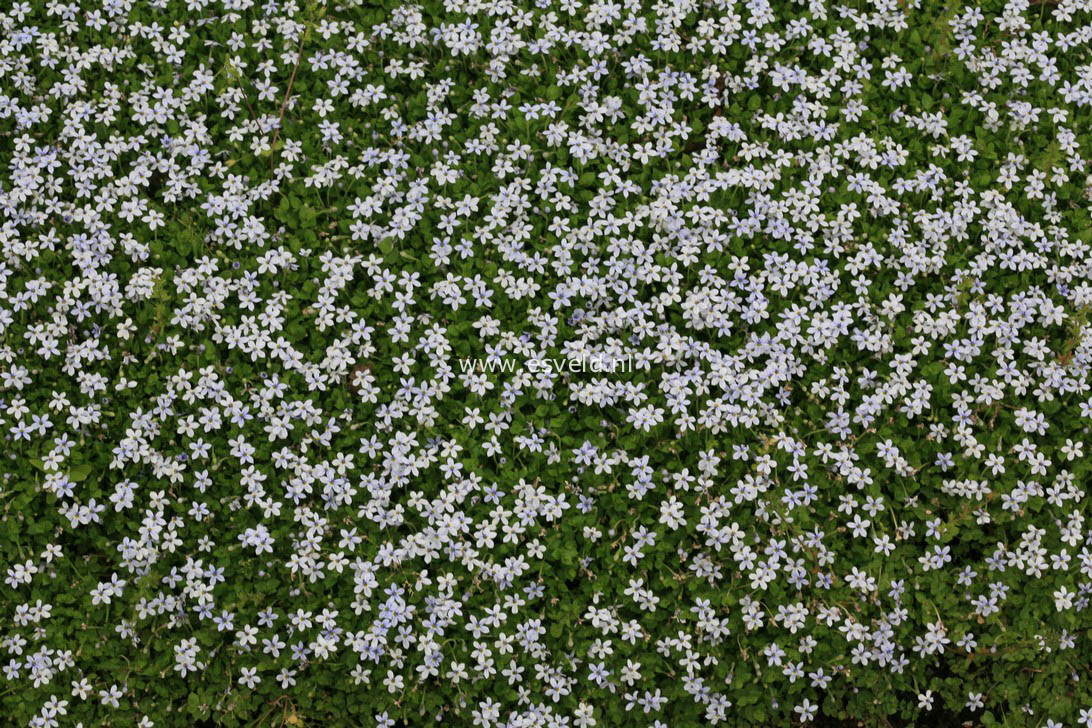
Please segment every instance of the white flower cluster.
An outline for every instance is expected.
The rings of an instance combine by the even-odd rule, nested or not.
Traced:
[[[304,0],[109,0],[85,5],[48,0],[10,4],[0,17],[0,419],[4,440],[1,498],[3,713],[27,726],[238,724],[568,726],[776,725],[846,715],[875,725],[896,714],[945,724],[992,719],[1092,727],[1089,614],[1092,580],[1085,443],[1092,411],[1092,225],[1087,153],[1092,142],[1092,1],[969,3],[909,0],[769,2],[765,0],[422,0],[417,3]],[[505,360],[626,362],[624,368],[494,367]]]

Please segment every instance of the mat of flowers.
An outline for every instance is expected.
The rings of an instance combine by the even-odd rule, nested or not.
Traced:
[[[722,726],[1092,726],[1092,434],[1092,2],[1088,0],[93,0],[25,0],[0,7],[0,711],[7,726],[621,728]]]

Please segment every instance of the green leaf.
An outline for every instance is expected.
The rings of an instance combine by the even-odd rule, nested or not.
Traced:
[[[299,209],[299,216],[300,226],[304,229],[308,229],[314,227],[317,215],[314,209],[305,205]]]
[[[78,483],[84,481],[89,476],[92,471],[92,465],[86,463],[74,467],[69,473],[68,476],[69,480],[74,483]]]

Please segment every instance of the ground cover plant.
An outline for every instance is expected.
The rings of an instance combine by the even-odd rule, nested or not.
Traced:
[[[1092,3],[1087,1],[489,0],[167,0],[37,1],[8,4],[0,17],[0,536],[0,713],[6,726],[646,726],[919,725],[1092,726],[1092,535],[1088,519],[1092,274]]]

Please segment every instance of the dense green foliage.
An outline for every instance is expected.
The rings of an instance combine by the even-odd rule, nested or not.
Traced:
[[[90,726],[776,726],[811,720],[883,725],[1092,726],[1092,530],[1088,529],[1092,270],[1092,2],[1038,2],[627,0],[104,1],[99,5],[18,2],[0,17],[0,427],[5,439],[0,500],[2,713],[16,726]]]

